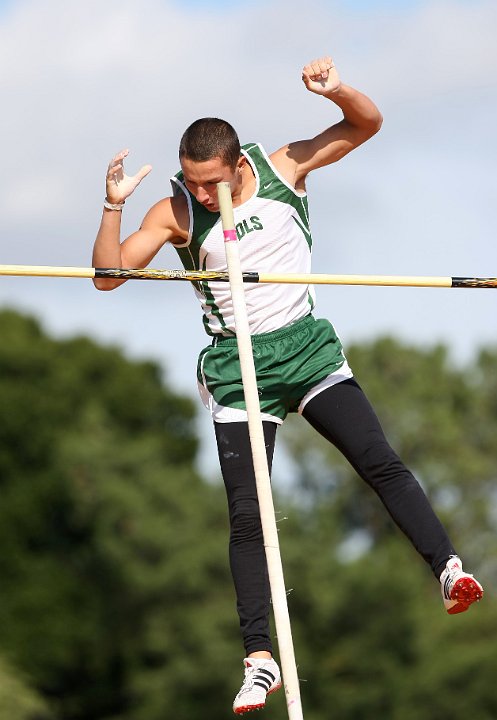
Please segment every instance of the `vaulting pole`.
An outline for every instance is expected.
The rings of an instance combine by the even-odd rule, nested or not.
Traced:
[[[349,275],[327,274],[291,274],[261,273],[251,271],[242,273],[243,282],[252,283],[267,283],[343,285],[423,287],[452,288],[497,288],[497,277],[403,276],[377,275]],[[171,280],[195,282],[229,282],[229,274],[224,271],[196,271],[156,269],[71,267],[18,265],[0,265],[0,276],[64,277],[69,278],[112,278],[126,280],[132,279],[155,280]]]
[[[246,408],[248,417],[248,424],[267,563],[283,681],[285,691],[289,720],[303,720],[303,715],[287,600],[271,487],[261,415],[249,324],[247,314],[236,232],[234,222],[230,186],[228,182],[218,183],[217,188],[223,229],[230,286],[234,311],[236,334]]]

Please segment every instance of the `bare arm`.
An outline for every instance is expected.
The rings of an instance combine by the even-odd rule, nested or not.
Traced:
[[[166,242],[178,239],[185,240],[188,233],[188,216],[186,205],[181,198],[165,198],[152,207],[148,212],[139,230],[134,233],[121,243],[121,210],[104,208],[100,225],[94,245],[92,260],[93,267],[133,267],[140,268],[146,266]],[[150,166],[145,166],[133,177],[124,174],[123,162],[129,151],[125,150],[114,157],[108,167],[106,184],[107,190],[107,201],[114,205],[122,205],[132,193],[140,182],[151,170]],[[100,290],[112,290],[126,281],[115,279],[94,279],[94,285]]]
[[[342,83],[333,62],[329,56],[314,61],[304,67],[302,73],[303,82],[308,90],[330,100],[342,110],[344,118],[311,139],[291,143],[281,148],[270,156],[278,169],[291,184],[298,189],[304,189],[305,179],[309,172],[337,161],[373,136],[381,128],[382,116],[375,104],[366,96],[353,88]]]

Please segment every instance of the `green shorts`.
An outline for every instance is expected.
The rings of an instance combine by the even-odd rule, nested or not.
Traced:
[[[344,355],[341,343],[329,321],[308,316],[276,331],[252,336],[252,345],[262,419],[281,424],[289,412],[301,412],[307,402],[324,389],[353,376]],[[212,344],[201,351],[198,362],[197,373],[200,396],[216,422],[246,421],[247,417],[236,337],[215,337]]]

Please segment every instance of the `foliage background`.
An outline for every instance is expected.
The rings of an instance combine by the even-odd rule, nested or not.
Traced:
[[[34,318],[6,309],[0,313],[0,716],[14,720],[158,720],[172,714],[178,720],[231,717],[231,702],[242,675],[242,656],[227,558],[227,518],[221,480],[202,477],[196,462],[199,447],[195,403],[172,388],[163,369],[153,362],[129,360],[118,347],[104,346],[84,336],[56,341]],[[485,582],[485,601],[465,614],[449,618],[442,609],[438,584],[392,523],[381,506],[334,449],[309,430],[301,418],[290,418],[281,432],[291,472],[284,483],[274,483],[280,533],[294,637],[306,719],[364,720],[381,716],[385,720],[497,718],[497,697],[494,690],[497,566],[496,519],[497,347],[482,349],[477,358],[465,366],[453,364],[444,345],[420,350],[386,336],[347,353],[395,448],[420,479],[470,569]],[[269,699],[266,716],[281,720],[287,715],[282,692]]]

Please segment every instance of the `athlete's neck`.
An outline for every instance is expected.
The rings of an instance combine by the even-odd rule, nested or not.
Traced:
[[[232,195],[232,203],[235,208],[250,199],[254,192],[255,188],[255,177],[251,165],[246,161],[241,167],[238,176],[238,181],[234,192]]]

